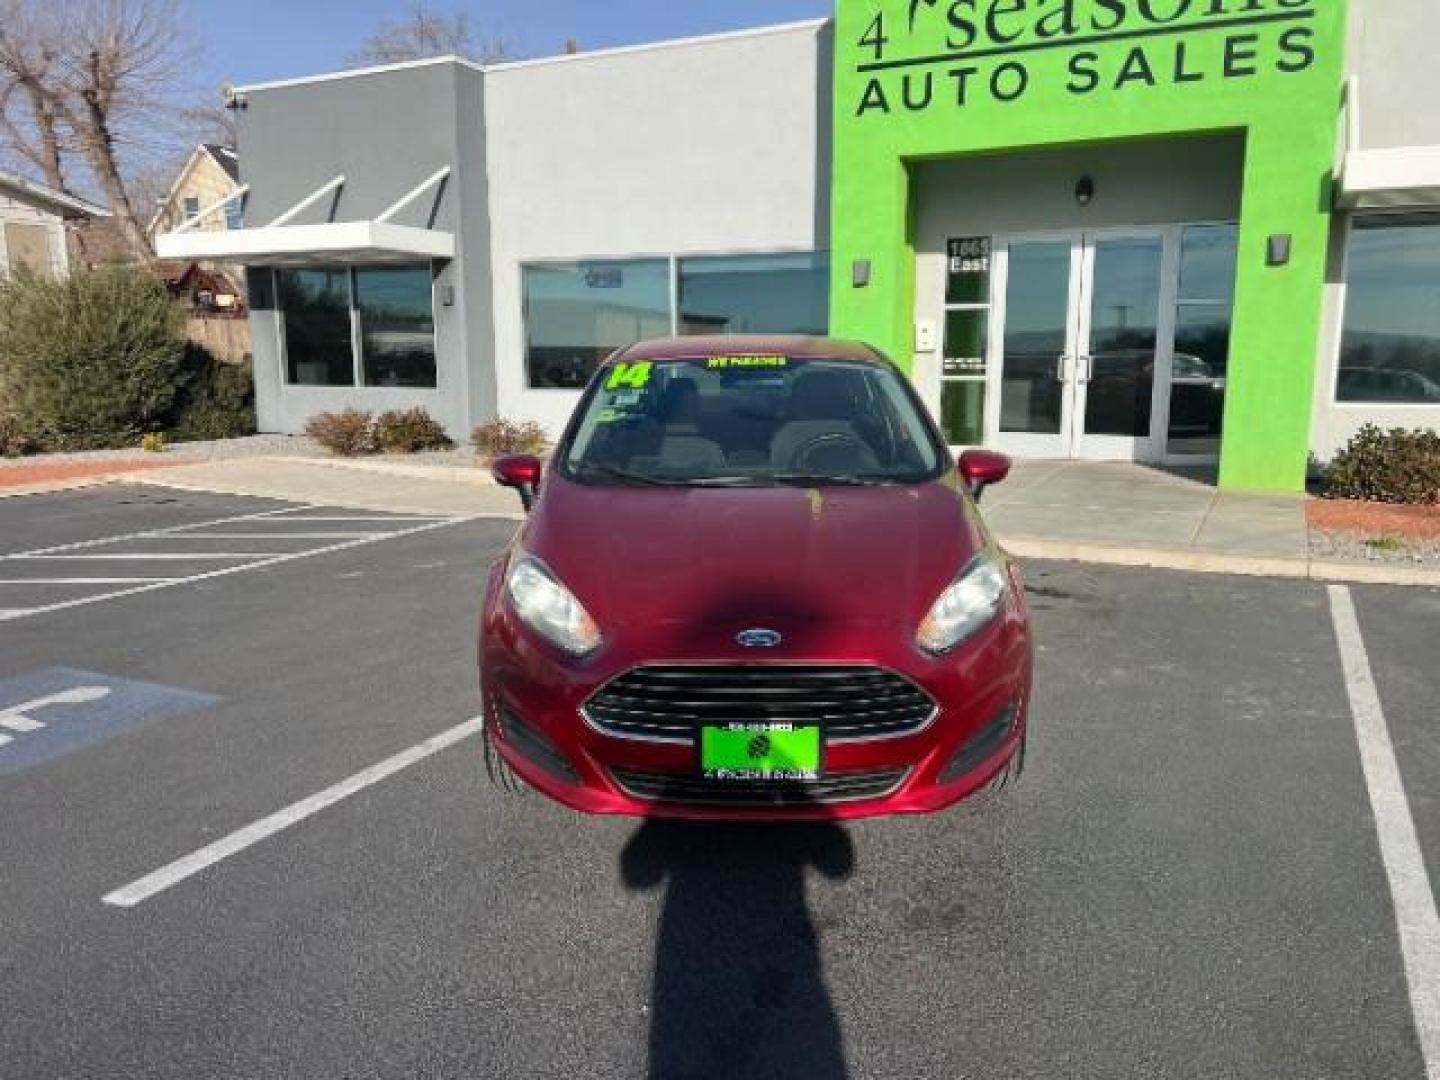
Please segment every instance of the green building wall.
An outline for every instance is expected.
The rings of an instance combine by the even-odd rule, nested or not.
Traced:
[[[1246,141],[1238,269],[1220,473],[1222,487],[1298,491],[1306,473],[1343,70],[1345,0],[837,0],[832,233],[832,331],[880,346],[908,371],[913,364],[914,274],[909,163],[948,156],[1224,131],[1243,131]],[[1288,264],[1270,265],[1268,239],[1283,234],[1292,241]],[[857,287],[851,272],[859,259],[871,263],[870,283]]]

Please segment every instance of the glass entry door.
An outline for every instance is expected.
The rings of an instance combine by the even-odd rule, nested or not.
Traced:
[[[1170,230],[1130,232],[1078,233],[1006,238],[997,246],[995,306],[990,355],[1000,361],[990,366],[992,413],[988,427],[999,449],[1026,456],[1158,461],[1162,441],[1156,435],[1157,373],[1168,368],[1172,345],[1178,254]]]

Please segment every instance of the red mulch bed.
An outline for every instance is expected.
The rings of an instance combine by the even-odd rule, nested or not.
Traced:
[[[1344,500],[1310,500],[1307,504],[1307,521],[1312,528],[1335,532],[1351,532],[1369,535],[1392,535],[1416,539],[1440,539],[1440,506],[1401,505]]]
[[[94,478],[101,478],[129,473],[177,466],[184,462],[164,461],[147,461],[75,462],[60,462],[24,464],[0,468],[0,488],[38,485],[52,481]]]

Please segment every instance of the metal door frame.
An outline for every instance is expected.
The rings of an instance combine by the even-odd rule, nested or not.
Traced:
[[[1018,456],[1156,462],[1163,461],[1168,419],[1183,224],[1160,226],[1040,231],[996,235],[992,255],[992,295],[987,364],[986,437],[989,444]],[[1160,239],[1161,261],[1157,316],[1156,358],[1152,390],[1150,431],[1145,437],[1087,435],[1083,429],[1087,392],[1096,245],[1110,239]],[[1065,354],[1056,358],[1058,379],[1065,384],[1059,434],[1007,433],[1000,430],[1004,348],[1011,246],[1020,243],[1068,243],[1071,249]]]

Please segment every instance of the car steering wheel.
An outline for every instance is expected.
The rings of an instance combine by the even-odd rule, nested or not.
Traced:
[[[810,463],[809,458],[818,451],[842,446],[853,447],[863,455],[869,450],[868,445],[856,435],[846,432],[828,432],[813,437],[801,443],[792,456],[792,467],[813,467]]]

